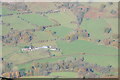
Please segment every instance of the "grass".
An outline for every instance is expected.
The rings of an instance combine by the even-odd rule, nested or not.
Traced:
[[[2,55],[3,57],[8,58],[10,55],[16,53],[14,52],[18,52],[19,48],[18,47],[14,47],[9,45],[5,46],[2,46]]]
[[[85,29],[89,32],[92,39],[104,39],[108,37],[104,35],[104,29],[109,26],[107,24],[103,19],[88,19],[90,20],[84,19],[81,25],[79,26],[83,29]]]
[[[29,70],[33,63],[51,63],[63,60],[66,60],[67,57],[71,57],[71,55],[70,56],[66,56],[54,57],[46,58],[38,60],[35,60],[34,62],[34,60],[25,64],[16,65],[18,66],[18,69],[25,68],[27,70]],[[76,58],[83,57],[80,55],[76,55],[72,56],[72,57]]]
[[[76,78],[77,77],[77,73],[75,72],[54,72],[49,75],[51,76],[61,76],[63,78]]]
[[[13,47],[15,46],[2,46],[2,54],[5,60],[6,58],[6,61],[11,62],[12,62],[16,65],[17,64],[22,64],[22,63],[37,59],[44,58],[48,57],[49,56],[46,51],[46,50],[41,49],[43,50],[31,51],[33,52],[29,51],[31,52],[22,52],[21,49],[25,46],[29,44],[18,44],[18,46]]]
[[[66,36],[68,33],[72,31],[72,29],[67,27],[59,26],[60,27],[55,27],[49,28],[47,29],[53,31],[51,32],[56,32],[56,34],[54,34],[61,38]]]
[[[20,17],[28,21],[30,21],[30,23],[35,24],[41,26],[53,25],[54,24],[48,17],[42,16],[38,14],[26,14],[24,15],[20,15]]]
[[[59,60],[63,60],[67,58],[68,56],[78,57],[84,57],[86,61],[91,63],[100,65],[105,66],[109,65],[110,64],[114,66],[112,67],[117,67],[118,65],[118,57],[116,56],[97,56],[100,54],[107,55],[117,55],[118,53],[117,54],[117,49],[116,49],[113,47],[108,47],[103,45],[99,45],[91,42],[80,40],[76,41],[75,41],[71,43],[68,43],[64,41],[57,41],[58,46],[62,51],[64,55],[69,55],[67,56],[56,57],[48,58],[47,58],[31,62],[24,64],[22,64],[17,67],[22,68],[26,67],[24,68],[29,69],[30,65],[32,65],[33,62],[37,62],[42,63],[51,62],[49,63],[54,62]],[[89,55],[82,55],[78,54],[75,53],[80,53],[82,52],[89,53]],[[99,54],[98,55],[90,55],[91,54],[93,53],[95,54]]]
[[[118,32],[118,19],[116,18],[105,18],[104,21],[108,24],[109,24],[112,29],[112,33],[113,33],[117,34]]]
[[[72,24],[69,22],[74,21],[76,21],[76,18],[72,12],[68,11],[64,12],[62,11],[59,13],[47,14],[48,17],[53,19],[60,23],[62,26],[74,29],[76,27],[78,26],[76,24]]]
[[[68,43],[64,41],[57,41],[58,46],[62,51],[64,55],[68,55],[78,53],[85,52],[83,53],[88,53],[89,55],[85,55],[84,58],[85,56],[86,61],[97,64],[105,66],[109,64],[113,65],[114,67],[118,67],[118,56],[104,56],[105,55],[118,55],[118,49],[114,48],[115,47],[110,47],[102,45],[94,44],[96,43],[80,40],[78,40],[71,43]],[[95,55],[91,55],[89,54],[97,54]],[[99,55],[103,55],[103,56],[99,56]]]
[[[112,65],[112,67],[118,68],[118,56],[96,56],[92,55],[94,56],[90,55],[92,56],[88,55],[85,55],[84,57],[86,62],[91,62],[89,63],[97,64],[103,66],[104,66]]]
[[[18,19],[16,15],[12,16],[9,16],[3,17],[3,22],[8,23],[10,23],[10,26],[5,26],[1,27],[4,29],[2,29],[3,31],[7,30],[5,31],[9,30],[9,32],[11,27],[12,28],[18,30],[32,29],[36,28],[34,27],[36,26],[32,26],[31,24],[26,23],[26,22],[19,19],[19,17]],[[6,27],[9,27],[9,29],[6,30]]]
[[[42,12],[47,11],[51,9],[51,10],[55,10],[56,8],[54,4],[55,3],[47,2],[34,2],[32,3],[26,3],[31,11],[36,12]]]
[[[46,32],[40,31],[37,32],[34,32],[34,37],[32,42],[34,43],[39,41],[42,40],[51,40],[55,38],[50,34]]]
[[[8,61],[12,62],[16,65],[17,64],[24,64],[24,62],[28,62],[32,60],[44,58],[48,57],[49,55],[43,51],[41,51],[37,50],[39,51],[34,51],[27,53],[23,52],[25,53],[15,53],[13,54],[12,52],[11,56],[10,54],[6,61]]]
[[[2,15],[13,14],[19,13],[17,12],[19,11],[14,11],[7,9],[9,8],[3,7],[2,8]]]
[[[22,64],[18,65],[18,69],[25,68],[27,70],[29,70],[31,67],[33,63],[46,63],[51,62],[49,63],[55,62],[59,60],[63,60],[67,57],[62,56],[64,57],[56,58],[52,57],[54,58],[47,58],[35,61],[29,62],[25,64]]]
[[[33,43],[33,46],[38,46],[36,47],[43,46],[57,46],[56,42],[54,41],[51,42],[50,40],[50,42],[40,43],[39,42]]]
[[[9,27],[2,25],[2,29],[1,27],[2,31],[2,35],[5,35],[9,33],[10,31],[10,27]]]
[[[29,78],[29,80],[30,80],[30,78],[53,78],[51,76],[25,76],[20,78]],[[31,80],[33,80],[31,79]],[[42,80],[42,79],[41,79]],[[43,80],[44,80],[44,79]]]
[[[98,64],[104,66],[111,65],[114,67],[118,67],[118,56],[97,56],[100,55],[116,55],[118,54],[118,50],[116,48],[102,45],[99,45],[95,43],[81,40],[78,40],[70,43],[63,41],[39,43],[36,41],[43,40],[50,40],[55,38],[55,36],[53,36],[50,34],[46,32],[39,32],[41,31],[33,33],[35,36],[33,42],[31,43],[35,46],[41,46],[46,45],[57,46],[62,50],[63,56],[55,57],[48,58],[48,55],[43,51],[37,51],[26,53],[20,53],[21,48],[22,48],[27,45],[29,45],[28,43],[24,44],[20,44],[16,47],[11,46],[7,45],[8,46],[3,47],[3,57],[5,57],[6,61],[11,62],[12,62],[15,64],[20,64],[16,66],[20,69],[24,68],[27,70],[29,70],[32,64],[33,63],[37,63],[37,62],[41,63],[45,63],[50,62],[50,63],[55,62],[59,60],[64,60],[69,57],[71,56],[76,57],[83,57],[86,59],[84,60],[91,63]],[[72,21],[76,21],[76,18],[74,14],[69,11],[62,11],[59,13],[54,13],[45,15],[47,16],[42,16],[38,14],[29,14],[21,15],[19,16],[28,21],[30,21],[30,23],[35,24],[41,26],[53,25],[54,24],[52,20],[50,19],[53,19],[57,21],[57,22],[61,24],[61,26],[48,28],[46,29],[53,31],[51,32],[56,32],[56,35],[60,37],[64,37],[66,35],[78,26],[75,24],[69,23]],[[104,29],[110,24],[112,28],[112,32],[115,33],[117,33],[117,19],[105,19],[101,18],[103,19],[88,19],[90,20],[84,19],[81,25],[79,26],[83,29],[85,29],[91,34],[91,38],[94,39],[104,39],[110,36],[104,35]],[[7,16],[3,17],[3,21],[6,23],[10,23],[12,25],[8,26],[3,25],[2,28],[2,33],[3,35],[7,34],[10,30],[10,28],[13,28],[17,30],[33,29],[36,27],[18,18],[17,19],[17,15],[12,15],[14,16]],[[73,72],[54,72],[49,75],[54,76],[62,76],[66,78],[67,77],[73,77],[77,76],[77,74]],[[16,11],[10,11],[10,10],[6,8],[2,8],[2,14],[5,14],[12,13],[14,14],[18,12]],[[81,55],[75,53],[80,53],[83,52],[90,54],[88,55]],[[31,61],[30,62],[23,64],[24,62],[28,62],[27,61]],[[53,52],[53,54],[57,54],[59,53]],[[37,9],[37,7],[35,11],[39,10]],[[90,55],[92,54],[97,54],[95,55]],[[28,78],[33,78],[32,76]],[[35,59],[39,59],[40,60],[35,60]],[[41,78],[41,76],[37,77],[40,78]],[[45,59],[40,59],[43,58]],[[29,60],[34,60],[32,61]]]
[[[77,40],[73,42],[69,43],[70,42],[60,41],[61,40],[57,41],[58,47],[62,50],[64,54],[71,54],[83,52],[87,53],[96,54],[101,54],[105,55],[106,54],[111,54],[109,55],[113,54],[111,55],[117,55],[118,54],[117,50],[118,51],[116,48],[112,47],[105,46],[103,45],[99,45],[95,43],[82,40]]]

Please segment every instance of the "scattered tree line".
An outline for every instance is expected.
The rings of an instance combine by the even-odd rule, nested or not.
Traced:
[[[6,44],[12,44],[16,45],[21,42],[31,42],[33,38],[33,34],[31,32],[27,31],[21,31],[13,30],[13,29],[12,27],[10,31],[7,35],[3,35],[2,38],[2,42]]]
[[[83,20],[84,16],[89,10],[89,8],[83,8],[84,6],[78,2],[66,2],[62,4],[60,4],[62,5],[57,7],[60,8],[66,8],[70,10],[75,14],[77,21],[78,26],[80,26]],[[80,7],[82,8],[79,8]]]
[[[85,58],[83,57],[79,58],[69,57],[64,60],[60,60],[56,62],[48,63],[50,62],[44,63],[34,63],[29,70],[27,70],[24,68],[18,70],[14,68],[14,71],[12,65],[14,64],[8,63],[4,64],[5,66],[5,68],[3,72],[3,76],[5,77],[9,77],[13,78],[25,76],[48,76],[50,73],[55,72],[77,72],[80,78],[86,77],[87,79],[87,77],[92,78],[90,77],[95,78],[99,78],[104,75],[105,76],[115,76],[110,72],[115,72],[115,68],[114,68],[110,65],[106,66],[106,67],[95,64],[91,64],[85,61]],[[10,72],[8,74],[10,75],[8,76],[5,75],[5,74],[6,72]],[[12,72],[14,72],[17,71],[17,73],[13,75]],[[100,73],[101,75],[96,74],[96,72]],[[10,76],[11,74],[13,76]]]

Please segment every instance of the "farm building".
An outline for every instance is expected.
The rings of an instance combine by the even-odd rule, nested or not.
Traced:
[[[26,47],[22,48],[22,51],[33,51],[41,49],[48,49],[54,51],[59,50],[61,49],[50,47],[52,46],[45,46],[39,47],[35,47],[31,45],[32,46],[24,46]]]

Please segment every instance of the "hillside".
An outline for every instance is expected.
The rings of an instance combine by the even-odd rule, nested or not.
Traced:
[[[37,78],[41,77],[44,78],[49,78],[53,77],[68,78],[70,77],[75,78],[98,78],[113,77],[117,76],[118,71],[118,50],[120,49],[119,45],[119,41],[118,26],[118,8],[117,3],[104,2],[98,3],[78,3],[74,2],[48,3],[50,2],[44,3],[29,3],[16,3],[13,2],[9,3],[2,3],[2,14],[0,14],[2,27],[2,35],[0,35],[2,40],[2,54],[1,58],[4,66],[2,74],[3,77],[9,77],[13,78],[18,77],[24,78],[25,77],[32,78],[30,77]]]

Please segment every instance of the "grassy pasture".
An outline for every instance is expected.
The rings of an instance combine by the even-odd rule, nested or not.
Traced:
[[[53,46],[57,46],[56,41],[48,41],[50,42],[38,43],[40,42],[33,43],[33,46],[38,46],[36,47],[43,46],[51,46],[49,45]]]
[[[78,40],[71,43],[68,43],[64,41],[57,41],[58,46],[62,51],[64,55],[68,54],[66,55],[72,54],[84,52],[84,53],[88,53],[89,55],[85,55],[84,58],[85,56],[86,61],[93,63],[97,63],[97,64],[105,66],[109,64],[114,65],[112,66],[117,67],[118,61],[118,57],[116,56],[111,56],[112,55],[118,55],[118,49],[114,48],[115,47],[110,47],[102,45],[99,45],[94,43],[81,40]],[[90,55],[91,54],[96,54],[94,55]],[[103,55],[104,56],[99,56],[99,55]],[[109,56],[105,56],[107,55],[111,55]]]
[[[77,77],[77,73],[75,72],[54,72],[49,75],[51,76],[61,76],[63,78],[76,78]]]
[[[105,55],[117,55],[117,49],[116,49],[113,47],[108,47],[103,45],[99,45],[94,43],[80,40],[76,41],[75,41],[71,43],[68,43],[64,41],[57,41],[58,47],[61,48],[62,51],[64,55],[68,55],[68,56],[62,56],[58,57],[46,58],[34,61],[24,64],[18,65],[19,69],[22,68],[24,68],[29,69],[33,62],[36,62],[34,63],[38,62],[43,63],[50,62],[54,62],[59,60],[63,60],[66,59],[69,55],[74,57],[84,57],[86,61],[92,63],[104,66],[106,66],[110,64],[114,66],[115,67],[119,66],[117,65],[118,57],[116,56],[104,56]],[[89,55],[83,55],[77,54],[75,53],[80,53],[82,52],[89,53]],[[93,53],[98,55],[94,55],[90,55],[90,52],[91,54]],[[103,56],[99,56],[98,57],[99,53],[100,55],[103,54]],[[112,59],[112,63],[111,61]]]
[[[42,16],[38,14],[24,14],[26,15],[21,15],[19,16],[33,24],[35,24],[41,26],[53,25],[54,24],[48,17]]]
[[[112,32],[113,33],[117,34],[118,32],[118,19],[117,18],[113,18],[105,19],[107,18],[104,18],[100,19],[88,19],[90,20],[84,19],[81,25],[79,26],[83,29],[86,29],[91,35],[90,34],[91,38],[92,39],[101,39],[101,40],[111,37]],[[106,27],[111,27],[112,30],[111,33],[107,34],[104,33],[105,28],[108,28]]]
[[[59,60],[63,60],[67,58],[63,56],[64,57],[55,58],[57,57],[53,58],[55,57],[50,58],[46,58],[34,61],[26,63],[27,64],[23,64],[17,65],[19,69],[24,68],[27,70],[29,70],[32,65],[32,63],[38,63],[36,62],[40,63],[44,63],[51,62],[49,63],[55,62]]]
[[[37,50],[39,51],[34,51],[27,53],[23,52],[25,53],[17,53],[15,52],[10,55],[9,54],[9,58],[8,56],[6,61],[9,61],[14,63],[15,64],[23,64],[24,62],[28,62],[32,60],[43,58],[49,57],[48,53],[47,53],[44,51],[43,50],[41,51]]]
[[[74,29],[76,27],[78,26],[75,24],[73,24],[69,23],[72,21],[76,21],[76,17],[74,15],[71,11],[68,11],[64,12],[62,11],[59,13],[47,14],[48,17],[55,20],[61,24],[62,26]]]
[[[21,79],[24,78],[29,78],[29,79],[30,80],[30,78],[43,78],[43,79],[40,80],[44,80],[44,78],[51,78],[53,77],[51,76],[23,76],[25,77],[21,77]],[[33,79],[31,79],[31,80],[32,80]]]
[[[54,34],[61,38],[65,37],[68,33],[72,31],[73,29],[67,27],[59,26],[60,27],[55,27],[49,28],[47,29],[53,31],[51,32],[56,32],[56,34]]]
[[[5,46],[2,46],[2,56],[6,58],[10,56],[12,54],[13,54],[19,50],[19,48],[17,47],[13,47],[12,45],[12,47],[9,45]]]
[[[26,3],[30,10],[33,10],[31,11],[35,12],[48,11],[48,10],[53,9],[53,10],[56,9],[56,8],[53,2],[49,3],[51,2],[29,2],[31,3]]]
[[[11,62],[13,62],[15,64],[22,64],[22,63],[37,59],[49,57],[48,52],[47,54],[46,50],[42,49],[42,50],[33,51],[25,52],[26,51],[22,52],[21,49],[25,46],[30,44],[24,44],[20,43],[22,44],[18,44],[18,46],[3,46],[2,49],[2,55],[6,61]]]
[[[105,39],[107,36],[104,35],[104,30],[107,26],[108,28],[107,24],[102,20],[104,19],[88,19],[90,20],[84,19],[81,25],[79,26],[83,29],[85,29],[92,35],[90,35],[92,39]]]
[[[12,28],[18,30],[32,29],[36,27],[35,26],[31,26],[33,25],[26,23],[28,22],[23,21],[16,17],[18,16],[15,15],[13,16],[7,16],[2,18],[3,20],[3,22],[8,23],[10,23],[10,26],[2,26],[3,35],[4,34],[6,34],[9,30],[10,32],[10,28]],[[7,29],[7,30],[6,31],[6,29]]]
[[[17,14],[19,12],[17,11],[12,11],[5,7],[2,7],[2,15],[13,14]]]
[[[42,40],[51,40],[55,38],[50,34],[46,32],[38,31],[40,32],[34,32],[34,37],[32,42],[34,43],[39,41]]]
[[[31,44],[29,43],[22,44],[20,43],[17,47],[9,46],[9,45],[1,47],[3,48],[3,58],[4,56],[7,62],[12,62],[15,64],[20,64],[16,66],[20,69],[24,68],[27,70],[29,70],[33,62],[34,63],[40,62],[38,63],[44,63],[51,62],[49,63],[55,62],[60,60],[64,60],[70,56],[77,57],[84,57],[85,59],[85,61],[96,64],[104,66],[112,65],[114,67],[118,67],[118,56],[103,56],[106,55],[117,55],[119,50],[113,47],[112,47],[101,45],[96,44],[96,43],[79,40],[70,43],[63,41],[56,41],[41,43],[37,42],[40,40],[50,40],[56,38],[56,37],[46,32],[39,32],[41,31],[33,33],[35,36],[33,41],[32,42],[33,46],[49,46],[49,45],[53,46],[57,46],[62,50],[63,56],[62,56],[55,52],[53,52],[53,54],[57,54],[58,57],[54,57],[48,58],[48,54],[43,50],[39,51],[35,51],[26,53],[21,53],[20,50],[25,46]],[[66,12],[62,11],[59,13],[54,13],[45,15],[47,16],[43,16],[36,14],[31,14],[21,15],[19,16],[28,21],[30,21],[30,23],[35,24],[41,26],[53,25],[54,24],[52,20],[50,19],[53,19],[63,25],[59,27],[54,27],[48,28],[46,29],[53,31],[51,32],[56,32],[56,35],[61,38],[68,34],[70,32],[78,26],[75,24],[69,23],[72,21],[76,21],[76,18],[72,12],[67,10]],[[112,35],[108,35],[110,36],[104,34],[104,30],[106,27],[110,27],[108,25],[109,23],[112,29],[112,33],[118,33],[118,27],[117,21],[119,21],[115,18],[103,19],[104,18],[100,19],[88,19],[90,20],[84,19],[81,25],[79,26],[83,29],[85,29],[89,32],[90,32],[92,40],[93,39],[105,39]],[[10,28],[15,28],[13,29],[19,30],[32,29],[36,27],[24,21],[17,18],[17,15],[12,15],[14,16],[9,16],[3,17],[3,21],[6,23],[10,23],[12,25],[8,26],[3,25],[2,28],[2,33],[3,35],[7,34],[10,30]],[[62,76],[66,78],[75,77],[77,77],[77,73],[71,72],[54,72],[49,75],[51,76],[34,76],[36,77],[31,76],[28,78],[48,78],[52,76]],[[31,4],[28,6],[32,5],[35,6],[30,8],[31,9],[35,11],[41,10],[39,11],[49,10],[47,6],[46,8],[46,5],[40,5],[45,8],[44,9],[40,7],[39,6],[39,4],[37,5]],[[11,13],[15,14],[18,12],[16,11],[11,11],[6,8],[2,8],[2,14],[6,14]],[[76,53],[80,53],[83,52],[88,53],[88,56],[87,54],[85,55],[76,54]],[[111,10],[111,9],[104,15],[104,16],[108,14]],[[94,6],[99,8],[100,5],[99,6],[98,4]],[[34,7],[38,7],[40,8],[38,9],[39,8],[34,9]],[[115,5],[114,4],[112,8],[114,9]],[[51,3],[52,7],[50,8],[54,8],[54,7]],[[27,62],[27,61],[29,62],[24,64],[22,63]],[[109,9],[108,5],[106,9]],[[90,55],[92,54],[97,54],[95,55]],[[99,55],[104,55],[102,56],[97,56]],[[92,3],[91,6],[93,5]],[[40,60],[35,60],[38,59]],[[28,77],[23,77],[26,78]]]
[[[10,27],[9,27],[2,25],[1,30],[2,28],[2,35],[5,35],[10,32]]]
[[[86,55],[84,56],[85,60],[85,61],[95,64],[101,65],[102,66],[106,66],[111,65],[116,68],[118,68],[118,56],[100,56],[90,55]]]
[[[95,43],[82,40],[76,40],[78,41],[71,42],[71,43],[63,41],[57,41],[58,47],[62,49],[60,50],[62,50],[64,54],[71,54],[83,52],[88,53],[92,53],[90,54],[94,53],[93,54],[95,53],[96,54],[101,54],[106,55],[104,54],[113,55],[117,55],[118,54],[117,50],[118,51],[116,48],[112,47],[110,47],[102,45],[95,44]]]
[[[117,34],[118,32],[118,19],[116,18],[104,18],[104,20],[109,26],[110,27],[112,28],[112,33],[113,33]]]

